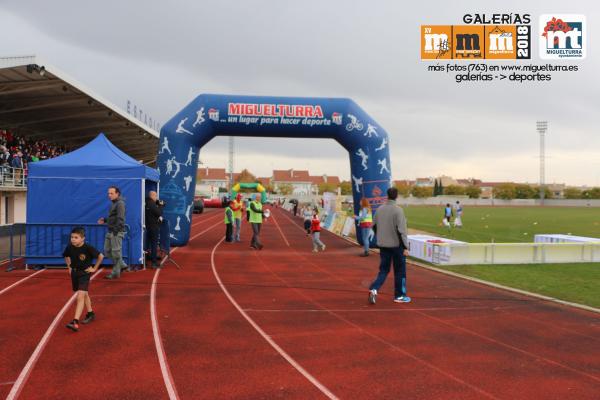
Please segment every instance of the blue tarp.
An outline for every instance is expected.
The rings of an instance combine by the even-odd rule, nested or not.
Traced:
[[[64,155],[57,158],[30,164],[28,180],[26,262],[30,264],[64,264],[60,256],[69,239],[68,231],[75,225],[94,225],[100,217],[107,216],[110,204],[107,194],[109,186],[118,186],[126,205],[126,223],[130,229],[129,233],[131,249],[125,249],[123,256],[132,256],[127,262],[133,264],[141,263],[143,252],[143,216],[144,199],[149,186],[155,190],[159,175],[156,170],[143,165],[114,146],[103,134],[99,134],[94,140],[76,151]],[[88,237],[99,250],[103,251],[103,237],[104,227],[89,227]]]
[[[160,179],[158,171],[140,163],[113,145],[101,132],[93,141],[75,151],[56,158],[29,164],[29,177],[52,177],[111,178],[147,179],[156,182]]]

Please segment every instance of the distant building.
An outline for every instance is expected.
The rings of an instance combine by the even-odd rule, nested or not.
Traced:
[[[319,185],[321,184],[328,183],[334,185],[336,189],[340,186],[341,182],[338,176],[331,176],[323,175],[321,176],[309,176],[311,183],[311,194],[315,195],[319,195]]]
[[[312,192],[312,183],[308,170],[300,170],[296,171],[293,169],[288,170],[273,170],[273,175],[271,179],[271,182],[275,191],[278,192],[281,185],[290,184],[293,188],[292,195],[301,196],[309,196]]]
[[[456,180],[449,176],[443,175],[436,178],[442,185],[443,187],[454,186],[458,186],[459,184]]]
[[[551,193],[552,193],[552,197],[556,199],[563,199],[564,197],[564,192],[566,188],[566,184],[558,184],[554,183],[552,184],[547,184],[546,186]]]
[[[482,182],[481,180],[472,178],[467,178],[469,179],[457,179],[456,181],[459,186],[467,187],[468,186],[480,186]]]
[[[480,198],[485,199],[489,199],[493,198],[493,192],[494,188],[500,185],[508,183],[509,182],[482,182],[479,186],[481,190],[481,193]]]
[[[267,186],[271,184],[271,178],[269,177],[257,177],[257,181],[261,183],[262,183],[263,186]]]
[[[394,186],[406,186],[410,187],[415,186],[416,181],[408,180],[395,180],[394,182],[393,180]]]
[[[203,168],[198,168],[197,171],[196,181],[198,184],[211,185],[215,186],[219,188],[228,189],[229,177],[224,168],[211,168],[205,167]]]
[[[431,177],[427,177],[429,178],[416,178],[415,185],[415,186],[424,187],[433,187],[434,185],[434,179]]]

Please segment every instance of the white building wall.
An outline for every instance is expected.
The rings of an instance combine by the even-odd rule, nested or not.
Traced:
[[[25,223],[26,221],[26,192],[15,192],[14,211],[14,223]]]

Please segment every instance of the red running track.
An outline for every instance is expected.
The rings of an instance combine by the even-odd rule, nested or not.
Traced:
[[[195,217],[191,244],[173,253],[183,270],[169,266],[156,275],[154,271],[126,274],[118,281],[94,280],[91,293],[99,319],[74,335],[63,327],[72,316],[72,307],[53,333],[18,394],[21,399],[73,398],[182,399],[213,398],[266,399],[345,398],[476,399],[593,399],[600,393],[600,319],[597,314],[530,298],[409,265],[408,286],[412,304],[393,304],[391,275],[374,307],[366,303],[367,288],[377,271],[378,257],[360,258],[358,248],[324,231],[322,236],[328,250],[312,254],[310,240],[299,227],[301,221],[278,209],[263,229],[264,251],[249,250],[250,229],[244,224],[242,243],[224,243],[221,210]],[[0,396],[7,394],[52,320],[71,295],[65,271],[45,271],[0,295]],[[161,368],[152,329],[150,294],[156,276],[156,319],[167,368]]]

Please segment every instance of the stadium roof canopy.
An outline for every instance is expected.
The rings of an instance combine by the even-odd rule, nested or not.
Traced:
[[[36,56],[0,58],[0,129],[7,129],[15,134],[31,140],[46,140],[54,144],[64,145],[71,151],[89,142],[102,132],[118,147],[132,157],[145,163],[151,163],[156,159],[159,133],[155,130],[136,119],[55,68],[43,62]]]

